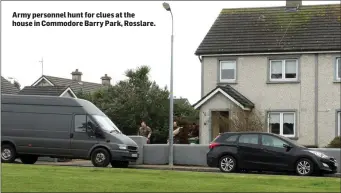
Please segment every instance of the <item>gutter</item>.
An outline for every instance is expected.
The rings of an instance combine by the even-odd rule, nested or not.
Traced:
[[[200,62],[202,62],[202,58],[199,54],[198,57],[198,58]]]
[[[198,56],[245,56],[250,55],[248,56],[257,55],[277,55],[290,54],[294,55],[299,54],[310,54],[327,53],[340,53],[340,51],[304,51],[302,52],[270,52],[252,53],[240,53],[222,54],[201,54],[203,55],[198,54]]]

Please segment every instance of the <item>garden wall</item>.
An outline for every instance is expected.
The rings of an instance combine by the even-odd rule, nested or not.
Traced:
[[[208,145],[190,144],[174,144],[174,150],[173,148],[174,158],[173,156],[174,165],[179,165],[200,166],[207,166],[206,161],[206,154],[209,150]],[[146,138],[138,136],[130,136],[134,141],[138,142],[139,147],[143,162],[141,161],[136,164],[157,165],[164,165],[168,164],[168,156],[169,146],[166,144],[145,144]],[[334,148],[309,148],[313,150],[319,151],[326,154],[326,155],[334,157],[340,165],[341,161],[340,149]],[[338,172],[341,172],[339,165]]]

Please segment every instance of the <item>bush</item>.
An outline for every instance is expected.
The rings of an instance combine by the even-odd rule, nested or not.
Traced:
[[[339,136],[335,137],[328,145],[327,148],[341,148],[341,137]]]
[[[245,111],[238,107],[236,107],[231,110],[231,113],[230,118],[221,118],[226,120],[230,128],[230,131],[235,132],[247,132],[252,131],[261,132],[265,132],[267,129],[264,121],[265,119],[261,112],[254,109],[250,112],[249,111]]]

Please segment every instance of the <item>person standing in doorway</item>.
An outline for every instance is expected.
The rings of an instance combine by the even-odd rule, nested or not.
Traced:
[[[139,129],[138,134],[139,136],[143,136],[147,138],[147,144],[151,143],[150,142],[150,138],[152,133],[152,131],[150,127],[146,125],[145,121],[142,121],[141,123],[141,127]]]

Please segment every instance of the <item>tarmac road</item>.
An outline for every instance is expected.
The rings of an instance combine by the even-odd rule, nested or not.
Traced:
[[[130,167],[128,168],[143,169],[166,170],[186,171],[201,172],[219,172],[221,171],[217,168],[204,167],[196,166],[174,166],[170,168],[168,165],[136,165],[132,164],[128,166]],[[49,162],[39,161],[35,163],[38,165],[45,165],[64,166],[85,167],[93,167],[91,161],[87,160],[73,160],[69,162]],[[336,177],[341,178],[341,174],[337,172],[337,174],[328,175],[324,175],[324,177]],[[267,174],[271,175],[275,174],[280,175],[289,175],[286,173],[280,173],[262,172],[262,174]],[[21,161],[17,161],[18,164],[21,164]],[[111,167],[110,165],[107,167]]]

